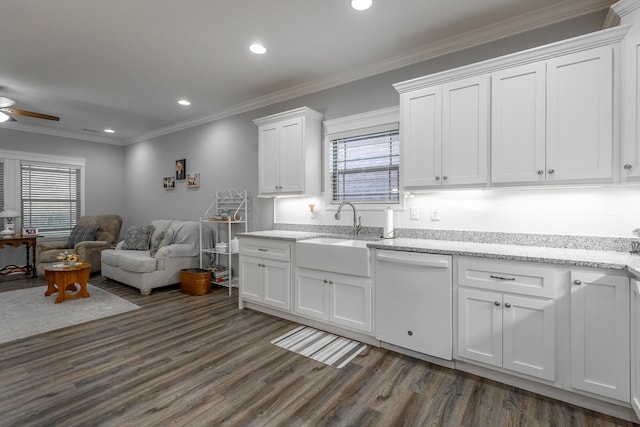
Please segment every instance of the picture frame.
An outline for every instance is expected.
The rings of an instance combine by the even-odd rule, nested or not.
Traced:
[[[24,228],[23,230],[23,234],[29,236],[37,236],[38,234],[38,228]]]
[[[170,177],[164,177],[163,180],[163,188],[166,190],[174,190],[175,188],[175,178],[172,176],[168,176]]]
[[[176,166],[175,179],[178,180],[184,180],[186,177],[186,159],[180,159],[175,162]]]
[[[193,175],[187,175],[187,188],[199,188],[200,186],[200,173],[197,173]]]

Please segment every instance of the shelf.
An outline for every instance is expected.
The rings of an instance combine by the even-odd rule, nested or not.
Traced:
[[[210,253],[226,255],[237,255],[240,253],[238,252],[219,251],[215,249],[202,249],[202,252],[205,253]]]
[[[247,222],[243,220],[236,220],[232,221],[226,220],[205,219],[202,221],[209,222],[221,223],[228,224],[226,223],[235,224],[243,224]]]

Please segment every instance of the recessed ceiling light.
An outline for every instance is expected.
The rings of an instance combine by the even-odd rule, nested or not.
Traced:
[[[351,0],[351,5],[355,10],[362,11],[369,9],[372,5],[372,0]]]
[[[185,99],[180,99],[178,102],[178,104],[185,106],[187,106],[191,105],[191,102]]]
[[[111,129],[104,129],[104,132],[107,133],[115,133],[115,130]]]
[[[258,43],[254,43],[249,46],[249,49],[252,53],[260,55],[265,54],[267,50],[266,49],[262,44]]]

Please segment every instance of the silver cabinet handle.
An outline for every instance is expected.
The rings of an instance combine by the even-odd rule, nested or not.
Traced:
[[[632,165],[628,163],[627,162],[624,166],[625,171],[626,170],[630,170],[632,169]]]
[[[577,279],[575,281],[574,279],[574,284],[577,285],[582,285],[582,281]]]
[[[544,174],[544,170],[541,169],[537,171],[538,176],[539,175],[543,175]]]
[[[549,169],[548,172],[550,175],[554,174],[555,172],[555,170],[553,169]]]
[[[505,307],[508,308],[512,307],[511,306],[511,304],[509,303],[505,303]]]
[[[506,281],[514,281],[517,280],[513,277],[509,277],[493,275],[490,275],[490,278]]]
[[[269,249],[262,248],[258,248],[258,251],[265,252],[269,251],[267,250]]]
[[[495,301],[494,304],[495,306],[499,306],[502,304],[498,301]]]

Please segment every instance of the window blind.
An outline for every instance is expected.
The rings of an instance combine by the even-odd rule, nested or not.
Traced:
[[[21,162],[21,205],[22,227],[37,228],[40,235],[58,235],[70,233],[80,216],[81,198],[80,186],[81,180],[81,169],[76,166]]]
[[[0,210],[2,210],[5,208],[4,197],[4,162],[0,161]]]
[[[332,193],[332,202],[348,201],[360,203],[399,203],[399,130],[395,130],[331,139],[330,166]]]

